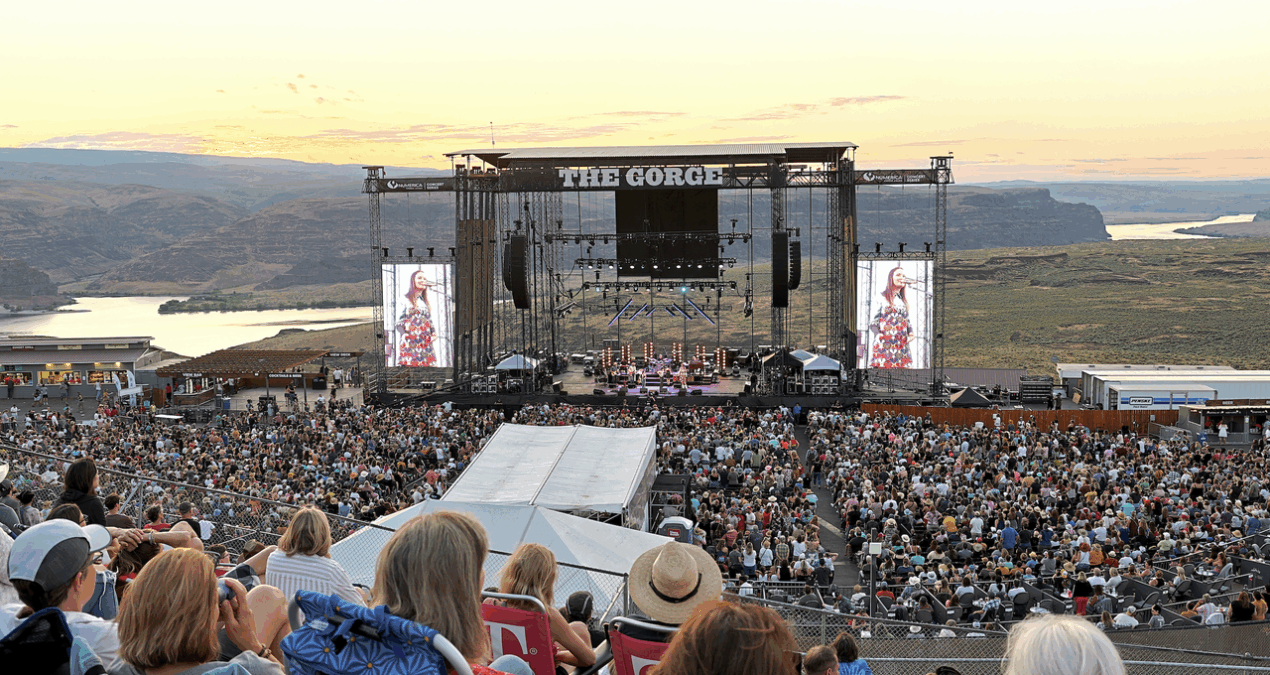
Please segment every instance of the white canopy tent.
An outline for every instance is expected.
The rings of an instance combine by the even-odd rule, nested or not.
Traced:
[[[841,370],[841,363],[825,355],[814,355],[810,358],[803,361],[803,371],[832,371],[836,372]]]
[[[533,370],[537,368],[539,363],[536,359],[530,358],[519,354],[515,354],[504,359],[495,366],[495,370],[508,371],[518,371]]]
[[[503,424],[441,499],[446,502],[522,505],[535,505],[579,515],[610,514],[623,517],[625,524],[643,529],[647,522],[648,489],[655,473],[655,427],[620,429],[585,426],[551,427]]]
[[[592,592],[599,613],[618,595],[622,581],[615,577],[627,574],[631,565],[641,553],[670,541],[666,537],[574,516],[538,506],[426,500],[418,504],[378,519],[374,524],[395,530],[416,516],[435,511],[448,510],[471,513],[482,523],[488,533],[490,550],[511,554],[523,543],[539,543],[550,549],[559,563],[588,568],[584,570],[561,567],[554,596],[561,601],[574,591],[585,590]],[[342,565],[355,583],[373,584],[376,559],[392,533],[367,526],[332,546],[331,557]],[[506,557],[492,553],[486,564],[486,585],[496,585]]]

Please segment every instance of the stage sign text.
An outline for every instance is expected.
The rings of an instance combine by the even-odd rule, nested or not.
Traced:
[[[691,166],[687,167],[644,167],[577,169],[558,169],[563,188],[576,189],[624,189],[690,187],[711,187],[723,185],[723,167],[712,167]]]

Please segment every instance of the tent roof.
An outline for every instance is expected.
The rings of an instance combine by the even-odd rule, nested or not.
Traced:
[[[951,395],[949,400],[953,407],[988,407],[993,404],[985,397],[978,392],[971,388],[967,387]]]
[[[790,352],[790,355],[802,361],[806,361],[809,360],[815,356],[813,353],[803,349],[795,349]]]
[[[792,354],[792,353],[781,350],[770,354],[762,359],[763,366],[774,366],[779,365],[797,368],[803,368],[803,361]]]
[[[620,429],[585,426],[547,427],[511,424],[503,424],[443,497],[443,501],[544,506],[555,510],[621,513],[631,500],[655,453],[655,427]]]
[[[804,361],[803,366],[804,371],[841,371],[841,363],[825,355],[813,355],[813,357]]]
[[[480,521],[487,531],[491,551],[512,553],[523,543],[537,543],[547,546],[560,562],[619,575],[628,573],[631,565],[639,555],[668,541],[666,537],[574,516],[535,506],[425,500],[418,504],[375,520],[376,525],[396,530],[415,517],[430,512],[445,510],[470,513]],[[376,528],[364,528],[332,546],[331,558],[342,565],[355,583],[373,583],[375,565],[380,551],[393,533]],[[504,559],[491,555],[486,564],[487,584],[496,584]],[[556,591],[559,598],[565,590],[593,590],[599,606],[601,597],[595,588],[572,588],[559,586],[578,575],[560,573]]]
[[[538,367],[538,360],[518,354],[514,354],[499,362],[495,367],[496,370],[529,370]]]
[[[240,377],[249,377],[257,374],[278,373],[285,372],[325,356],[327,350],[257,350],[223,349],[170,366],[158,369],[155,373],[162,377],[173,377],[180,376],[184,373],[194,373]]]

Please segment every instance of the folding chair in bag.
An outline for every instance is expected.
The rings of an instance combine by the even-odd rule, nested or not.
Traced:
[[[492,655],[494,659],[507,654],[515,655],[525,660],[536,675],[555,675],[555,651],[545,606],[534,596],[485,592],[482,597],[504,600],[524,601],[536,605],[540,611],[525,610],[484,603],[481,607],[484,621],[490,635]]]
[[[658,664],[669,646],[667,643],[642,640],[627,636],[620,632],[619,625],[624,624],[644,630],[668,634],[676,632],[677,628],[649,623],[625,617],[617,617],[609,622],[608,636],[613,658],[613,675],[647,675],[647,670]]]
[[[447,675],[447,665],[460,675],[473,675],[470,666],[456,647],[434,629],[404,618],[388,614],[386,606],[368,608],[348,602],[336,595],[329,596],[307,591],[298,591],[288,606],[288,618],[293,632],[282,640],[282,647],[290,675]],[[301,610],[305,616],[302,624],[300,617]]]
[[[49,607],[36,612],[24,620],[7,635],[0,638],[0,663],[4,663],[3,672],[21,673],[25,675],[105,675],[106,670],[85,643],[74,638],[62,611],[55,607]]]

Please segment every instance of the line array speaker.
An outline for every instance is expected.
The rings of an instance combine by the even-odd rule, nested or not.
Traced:
[[[795,290],[799,287],[801,279],[801,243],[799,240],[789,241],[789,282],[788,289]]]
[[[513,304],[516,309],[528,309],[530,304],[527,275],[527,235],[512,235],[505,248],[504,284],[506,288],[512,292]]]
[[[771,232],[772,252],[771,256],[772,294],[771,306],[775,308],[788,308],[789,274],[789,263],[790,259],[789,242],[789,235],[787,231]]]

